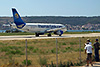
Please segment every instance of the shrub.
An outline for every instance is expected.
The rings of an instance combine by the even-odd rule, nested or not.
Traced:
[[[47,60],[44,56],[43,58],[39,57],[39,64],[43,66],[44,64],[46,67],[47,63]]]
[[[31,65],[31,60],[27,60],[27,64],[28,66]],[[25,59],[22,63],[26,65],[26,61]]]
[[[70,42],[70,45],[74,45],[78,43],[72,42]]]
[[[28,46],[29,51],[30,50],[34,49],[34,47],[30,46]]]
[[[67,63],[67,67],[70,67],[70,65],[68,61]]]
[[[39,50],[39,51],[41,54],[45,54],[47,52],[43,50]]]
[[[67,47],[64,49],[69,50],[74,50],[70,47]]]
[[[24,53],[23,53],[19,50],[11,50],[13,51],[9,51],[9,52],[5,54],[9,55],[7,54],[15,54],[13,55],[17,54],[24,55]]]
[[[8,46],[8,48],[18,50],[18,47],[14,46]]]
[[[33,53],[36,53],[38,49],[38,48],[34,49],[33,48]]]
[[[6,52],[10,50],[10,49],[7,48],[9,47],[2,47],[4,48],[0,48],[1,52]]]
[[[55,48],[51,50],[52,53],[56,53],[56,48]]]
[[[62,50],[63,53],[67,52],[65,51],[67,50]]]
[[[62,45],[66,45],[66,43],[62,43]]]
[[[17,42],[16,45],[20,45],[22,43]]]
[[[73,66],[75,65],[71,62],[70,65]]]
[[[0,45],[4,45],[3,46],[8,44],[5,44],[1,42],[0,41]]]
[[[76,52],[81,50],[79,48],[75,50]],[[84,50],[82,47],[81,49],[82,53]]]
[[[16,54],[16,51],[10,51],[11,54]]]

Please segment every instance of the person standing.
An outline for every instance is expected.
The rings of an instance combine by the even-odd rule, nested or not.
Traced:
[[[84,48],[88,43],[91,45],[93,44],[90,42],[90,39],[87,39],[87,43],[84,44]]]
[[[87,65],[88,67],[90,62],[92,67],[93,66],[92,61],[92,52],[93,48],[92,45],[91,45],[88,43],[87,43],[84,49],[85,49],[85,55],[87,52],[87,60],[86,58],[87,62]]]
[[[99,47],[100,45],[97,38],[95,42],[93,45],[95,50],[94,49],[95,54],[95,58],[96,62],[99,62]]]

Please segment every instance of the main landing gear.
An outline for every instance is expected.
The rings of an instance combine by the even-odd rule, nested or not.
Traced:
[[[59,36],[62,36],[62,34],[59,34]]]
[[[48,37],[51,37],[51,34],[49,32]]]
[[[39,34],[37,33],[34,35],[37,37],[39,37]]]
[[[35,33],[35,36],[38,37],[40,36],[38,35],[42,35],[44,34]],[[46,36],[51,37],[51,33],[50,33]],[[59,36],[60,36],[60,35],[59,34]]]

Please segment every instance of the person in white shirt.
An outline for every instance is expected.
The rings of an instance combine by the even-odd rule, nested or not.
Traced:
[[[86,46],[88,42],[91,46],[92,44],[90,41],[90,39],[87,39],[87,43],[84,44],[84,46]]]
[[[91,66],[93,66],[92,61],[92,51],[93,49],[92,44],[91,46],[88,42],[87,44],[84,49],[85,49],[85,55],[87,52],[87,66],[89,66],[89,61],[91,64]]]

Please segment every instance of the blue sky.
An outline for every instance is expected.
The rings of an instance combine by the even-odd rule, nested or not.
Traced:
[[[12,13],[11,8],[14,7],[17,9],[21,16],[100,16],[100,0],[0,0],[0,16],[12,16]]]

